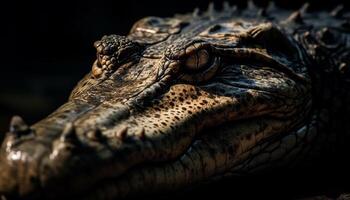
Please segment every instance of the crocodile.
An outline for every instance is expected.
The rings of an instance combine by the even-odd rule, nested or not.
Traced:
[[[47,117],[31,126],[27,125],[21,117],[14,116],[2,143],[0,155],[0,193],[3,199],[55,199],[68,198],[91,199],[112,199],[176,191],[190,186],[223,178],[297,165],[311,158],[319,158],[348,148],[350,138],[348,118],[350,113],[350,71],[348,67],[350,63],[350,14],[340,5],[331,12],[310,10],[309,3],[297,10],[282,10],[271,4],[265,7],[258,7],[251,3],[245,10],[225,3],[219,11],[211,3],[205,13],[196,8],[193,13],[176,15],[168,18],[146,17],[135,23],[127,36],[109,35],[94,43],[97,53],[91,70],[72,91],[68,101]]]

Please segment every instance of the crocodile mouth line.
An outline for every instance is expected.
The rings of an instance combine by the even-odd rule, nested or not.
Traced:
[[[193,149],[200,144],[210,146],[207,142],[218,134],[222,137],[230,130],[234,130],[228,137],[238,141],[233,141],[234,147],[238,148],[242,142],[248,142],[239,139],[239,137],[243,135],[248,135],[251,133],[242,131],[240,136],[235,134],[234,127],[240,124],[244,124],[243,128],[255,123],[251,120],[266,118],[265,119],[269,118],[267,114],[259,116],[243,119],[236,120],[208,128],[204,131],[200,131],[193,139],[186,149],[176,157],[172,159],[160,161],[148,161],[139,163],[131,167],[116,177],[106,177],[102,178],[83,192],[81,192],[68,197],[72,198],[95,199],[90,196],[99,195],[108,190],[113,190],[117,196],[126,197],[136,197],[143,193],[132,194],[118,193],[119,187],[136,187],[132,184],[140,184],[133,182],[135,176],[144,177],[156,173],[160,173],[169,169],[174,169],[178,165],[185,165],[182,160],[186,157],[193,153]],[[256,140],[253,145],[248,148],[244,151],[237,153],[238,149],[232,149],[232,147],[228,147],[226,153],[230,153],[233,156],[237,156],[237,161],[233,164],[238,165],[244,161],[244,159],[238,157],[252,150],[255,146],[260,145],[271,139],[278,140],[286,133],[294,129],[298,126],[299,122],[294,122],[289,127],[289,129],[273,133],[265,138],[258,141],[252,136],[250,136],[250,140]],[[211,174],[209,177],[215,177],[225,172],[218,169],[222,167],[217,166],[216,172]],[[163,192],[171,191],[173,187],[169,186],[164,188]],[[150,181],[145,179],[138,181],[145,182],[144,184],[148,185]],[[200,155],[200,159],[192,162],[203,162],[203,157]],[[235,167],[232,165],[224,167],[230,168]],[[198,180],[196,185],[200,185],[200,180]],[[184,185],[181,186],[177,185],[176,187],[183,188]],[[153,172],[148,175],[146,172]],[[144,190],[144,188],[139,188],[140,190]],[[152,192],[148,195],[152,196]],[[272,116],[270,119],[274,120]],[[223,131],[222,129],[227,129]],[[200,153],[196,152],[199,155]]]

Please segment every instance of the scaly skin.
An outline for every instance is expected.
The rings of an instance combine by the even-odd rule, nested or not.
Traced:
[[[339,114],[348,115],[347,101],[349,84],[347,68],[349,64],[349,24],[342,22],[349,14],[307,13],[305,8],[293,13],[271,7],[261,11],[251,6],[248,10],[240,11],[226,5],[220,13],[210,8],[205,14],[181,15],[171,18],[148,17],[136,22],[128,36],[107,35],[94,44],[97,50],[97,58],[91,70],[72,92],[68,101],[45,119],[29,127],[17,116],[12,119],[10,129],[2,144],[0,162],[0,193],[6,198],[37,198],[56,199],[63,198],[110,199],[175,190],[220,177],[254,172],[277,167],[282,167],[311,155],[322,154],[323,144],[332,147],[338,145],[337,141],[349,142],[346,118],[335,120]]]

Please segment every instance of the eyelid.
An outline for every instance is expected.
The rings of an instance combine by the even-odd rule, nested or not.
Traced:
[[[94,62],[92,67],[92,71],[91,71],[94,78],[98,78],[102,75],[103,71],[101,67],[99,65],[98,60],[94,60],[96,61]]]

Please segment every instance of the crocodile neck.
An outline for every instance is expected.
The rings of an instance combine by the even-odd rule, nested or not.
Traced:
[[[326,45],[322,42],[315,42],[315,38],[320,37],[325,32],[329,33],[330,29],[323,27],[316,27],[305,30],[299,32],[297,37],[310,56],[311,63],[309,72],[312,79],[313,97],[313,109],[312,114],[315,119],[316,130],[318,137],[315,141],[315,146],[318,147],[313,153],[319,156],[329,155],[329,158],[334,159],[343,160],[345,155],[349,150],[348,142],[350,138],[350,124],[348,120],[350,116],[350,87],[350,74],[349,67],[350,47],[349,38],[333,38],[332,44]],[[346,30],[342,29],[335,29],[342,34],[346,34]]]

